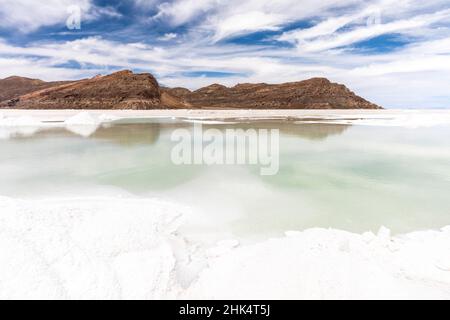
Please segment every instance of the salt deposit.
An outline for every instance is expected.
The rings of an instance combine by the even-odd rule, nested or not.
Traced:
[[[23,115],[25,116],[13,117],[4,117],[3,114],[0,118],[0,126],[9,127],[21,126],[38,127],[38,126],[42,125],[41,122],[31,116]]]
[[[450,255],[450,231],[445,231],[413,234],[391,239],[392,243],[399,247],[397,251],[392,251],[385,243],[386,239],[384,235],[367,243],[362,236],[336,230],[312,229],[286,238],[269,240],[264,242],[236,249],[219,257],[209,260],[208,267],[201,272],[197,281],[182,294],[182,298],[197,299],[384,299],[450,299],[450,272],[440,266],[440,260]]]
[[[98,119],[88,112],[82,112],[64,121],[67,130],[71,131],[71,132],[84,137],[88,137],[96,132],[102,122],[100,119]]]
[[[65,129],[66,128],[69,131],[77,135],[84,137],[88,137],[95,133],[99,127],[99,125],[90,125],[84,124],[86,125],[66,125]]]
[[[6,117],[2,114],[0,114],[0,139],[8,139],[15,136],[30,136],[36,133],[42,125],[42,123],[34,118],[30,116]]]
[[[65,120],[65,124],[68,125],[97,125],[101,122],[93,116],[93,115],[88,112],[80,112],[80,113]]]
[[[105,114],[101,114],[98,118],[101,122],[110,122],[120,120],[121,118],[116,116],[112,114],[108,114],[104,113]]]
[[[184,209],[171,204],[155,200],[119,199],[113,198],[44,200],[28,201],[15,200],[8,198],[0,198],[0,279],[0,299],[27,298],[99,299],[130,298],[141,298],[148,299],[163,298],[169,288],[171,271],[176,263],[168,239],[177,228],[177,219]]]
[[[0,295],[4,299],[20,298],[97,299],[159,299],[163,298],[214,299],[360,299],[366,298],[383,299],[450,298],[450,227],[438,231],[426,231],[391,237],[388,229],[382,228],[377,236],[373,234],[360,235],[336,230],[313,229],[302,232],[291,231],[283,238],[268,240],[249,245],[240,245],[237,240],[227,239],[210,248],[200,241],[187,241],[179,231],[185,216],[193,216],[191,209],[167,202],[153,199],[115,198],[99,198],[24,200],[0,197]]]
[[[97,125],[101,123],[130,118],[176,118],[191,122],[200,121],[204,123],[218,124],[223,122],[216,119],[231,120],[239,119],[248,120],[281,119],[285,118],[296,119],[308,119],[307,123],[322,123],[356,125],[406,127],[410,128],[427,127],[450,124],[450,112],[446,110],[93,110],[81,112],[77,110],[5,110],[2,115],[8,119],[31,116],[43,125],[45,121],[61,121],[68,125]],[[2,121],[0,116],[0,126],[3,126]],[[24,125],[17,123],[13,125]]]

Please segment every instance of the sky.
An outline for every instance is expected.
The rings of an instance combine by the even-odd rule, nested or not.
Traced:
[[[277,83],[298,81],[314,77],[326,77],[335,82],[343,83],[356,93],[373,102],[388,108],[450,108],[450,0],[319,0],[121,0],[0,0],[0,78],[16,75],[49,80],[81,79],[124,69],[153,73],[161,85],[174,87],[179,86],[195,89],[214,83],[230,86],[240,83],[254,82]]]

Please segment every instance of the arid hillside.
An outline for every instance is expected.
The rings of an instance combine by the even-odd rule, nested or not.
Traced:
[[[324,78],[315,78],[299,82],[280,84],[240,84],[230,88],[222,85],[216,84],[194,91],[183,88],[161,88],[154,76],[148,73],[138,74],[126,70],[103,76],[97,76],[93,78],[69,82],[46,82],[39,80],[15,77],[0,80],[0,107],[5,108],[30,109],[139,109],[143,110],[152,109],[379,109],[380,107],[358,96],[343,85],[333,83]]]

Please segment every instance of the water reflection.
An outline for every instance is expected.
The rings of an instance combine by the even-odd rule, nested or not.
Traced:
[[[194,124],[181,119],[177,120],[165,119],[152,120],[140,119],[132,119],[99,125],[70,125],[56,124],[42,127],[32,126],[4,127],[0,127],[0,139],[44,139],[50,137],[80,137],[111,142],[121,145],[147,144],[150,145],[157,143],[162,133],[166,133],[170,134],[173,130],[180,128],[193,128]],[[282,121],[258,121],[250,122],[246,121],[236,122],[226,122],[211,124],[206,123],[202,125],[205,130],[213,128],[221,130],[232,129],[241,129],[245,130],[250,129],[278,129],[282,135],[293,136],[310,140],[324,140],[331,136],[342,134],[352,126],[348,125],[343,125],[320,123],[313,123],[286,120]]]
[[[273,129],[278,129],[282,135],[291,136],[312,140],[324,140],[331,136],[342,134],[352,126],[348,125],[319,123],[299,122],[297,121],[286,120],[284,121],[266,121],[244,122],[222,125],[226,128],[235,129],[257,129],[255,130],[264,129],[270,130]],[[221,128],[216,125],[204,125],[205,128]]]
[[[120,145],[129,146],[140,144],[152,145],[158,142],[161,132],[161,125],[157,123],[142,123],[138,124],[114,124],[102,126],[94,133],[90,136],[92,139],[96,139],[115,143]]]
[[[12,127],[14,126],[0,126],[0,140],[17,139],[31,137],[38,133],[41,129],[40,127],[28,126]]]
[[[149,145],[155,144],[159,139],[161,130],[158,123],[143,123],[139,124],[107,124],[94,126],[90,125],[51,126],[45,127],[24,127],[4,128],[0,132],[0,137],[4,136],[4,140],[26,140],[56,138],[76,138],[80,137],[92,140],[97,140],[114,143],[121,145],[148,144]]]

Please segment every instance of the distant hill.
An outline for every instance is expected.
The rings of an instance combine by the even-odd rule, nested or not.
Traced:
[[[12,108],[25,109],[145,109],[174,108],[188,107],[180,98],[171,97],[169,93],[161,92],[157,81],[151,74],[135,74],[130,71],[121,71],[105,76],[99,76],[89,79],[60,84],[48,85],[47,88],[27,93],[11,101],[3,101],[2,105]]]
[[[15,76],[13,76],[0,80],[0,102],[8,100],[12,100],[17,98],[25,94],[35,91],[43,89],[62,84],[68,82],[45,82],[41,80]]]
[[[166,89],[170,94],[182,98],[188,103],[201,108],[238,109],[242,108],[245,109],[379,109],[382,108],[358,96],[343,85],[333,83],[324,78],[314,78],[306,81],[278,84],[240,84],[230,88],[217,84],[212,85],[192,92],[187,89],[182,88]]]
[[[17,77],[12,77],[0,80],[0,107],[7,108],[30,109],[179,109],[327,109],[380,109],[380,107],[358,96],[343,85],[333,83],[323,78],[316,78],[299,82],[280,84],[240,84],[231,88],[216,84],[194,91],[183,88],[162,88],[150,73],[138,74],[126,70],[103,76],[97,76],[91,79],[68,82],[46,82],[39,80]]]

